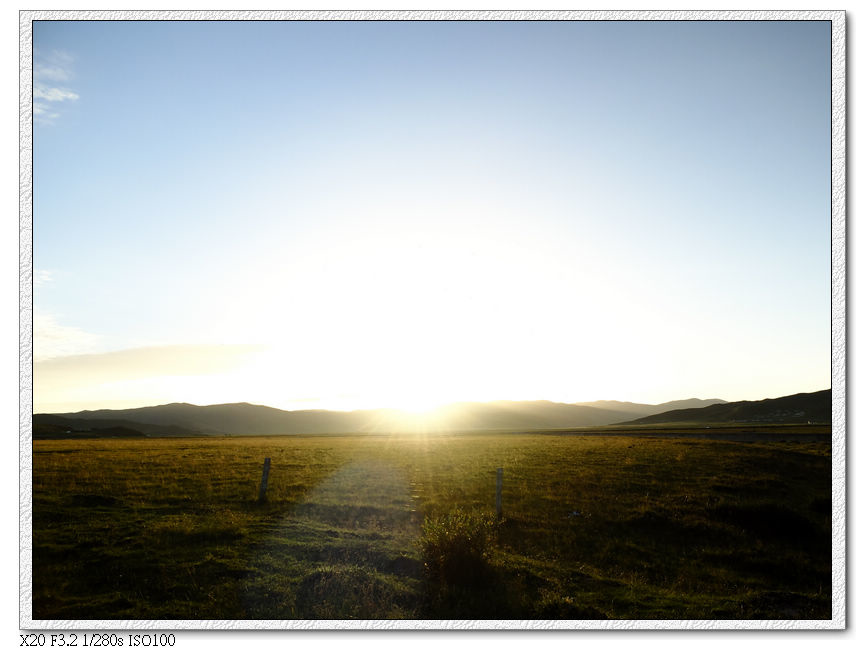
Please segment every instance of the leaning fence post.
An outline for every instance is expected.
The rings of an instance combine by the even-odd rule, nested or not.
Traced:
[[[497,468],[496,496],[496,509],[497,515],[500,519],[502,516],[502,496],[503,474],[503,468]]]
[[[266,499],[266,494],[269,472],[271,459],[269,457],[265,457],[264,463],[259,494],[258,501],[259,503],[263,503]]]

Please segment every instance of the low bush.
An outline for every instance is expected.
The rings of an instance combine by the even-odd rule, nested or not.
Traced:
[[[456,509],[443,515],[425,518],[422,530],[421,543],[424,566],[430,580],[441,584],[467,587],[480,586],[488,580],[490,572],[489,561],[489,551],[496,529],[496,518],[491,514],[467,512],[460,509]]]

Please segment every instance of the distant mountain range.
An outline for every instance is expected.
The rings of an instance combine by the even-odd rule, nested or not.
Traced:
[[[761,401],[727,403],[719,399],[688,399],[653,405],[613,401],[602,401],[567,404],[545,401],[501,401],[481,403],[470,402],[447,405],[422,418],[393,409],[356,410],[348,412],[320,410],[286,411],[270,407],[243,403],[203,406],[181,403],[131,409],[84,411],[73,413],[33,415],[34,438],[79,437],[128,437],[135,436],[168,437],[212,435],[259,435],[397,432],[422,428],[460,431],[477,430],[528,430],[594,427],[621,423],[630,425],[693,422],[828,422],[831,414],[829,390]]]
[[[567,404],[544,401],[498,401],[483,403],[470,402],[450,404],[421,419],[394,409],[359,410],[348,412],[320,410],[286,411],[265,406],[243,403],[203,406],[181,403],[122,410],[102,410],[34,416],[34,432],[49,437],[70,433],[100,435],[109,427],[135,429],[148,436],[222,435],[269,435],[315,433],[367,433],[402,431],[420,426],[453,430],[544,429],[599,426],[667,410],[667,404],[651,405],[609,401],[577,404]],[[722,401],[693,399],[668,403],[673,407],[681,405],[696,406],[714,404]]]
[[[831,422],[831,389],[812,393],[803,393],[772,399],[720,403],[701,408],[685,408],[644,417],[622,423],[626,425],[692,423],[784,423],[791,424],[800,423],[827,424]]]

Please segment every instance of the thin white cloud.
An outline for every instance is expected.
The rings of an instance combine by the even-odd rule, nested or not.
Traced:
[[[34,68],[34,76],[39,79],[45,81],[57,81],[62,82],[71,80],[71,69],[73,62],[73,58],[70,54],[56,50],[43,55],[40,51],[37,50]]]
[[[250,356],[263,350],[265,346],[248,344],[180,344],[126,349],[88,354],[75,354],[36,361],[37,370],[44,375],[61,376],[74,382],[95,381],[104,382],[149,377],[209,375],[223,373],[248,361]]]
[[[59,117],[59,113],[55,112],[49,112],[45,110],[43,106],[34,104],[34,115],[37,120],[42,123],[53,123],[55,119]]]
[[[54,281],[53,272],[49,270],[41,269],[36,269],[33,273],[33,282],[35,286],[43,286],[53,282]]]
[[[39,122],[46,123],[53,123],[54,120],[59,117],[59,113],[47,110],[43,104],[38,103],[34,103],[33,108],[34,116]]]
[[[79,99],[79,95],[73,90],[65,86],[58,85],[58,82],[69,82],[73,77],[73,57],[68,53],[56,50],[46,53],[36,50],[34,54],[34,70],[33,113],[35,121],[44,124],[52,124],[61,114],[54,106],[64,102],[73,102]]]
[[[194,344],[135,348],[90,354],[55,357],[34,363],[34,407],[36,412],[52,412],[85,408],[124,407],[173,401],[212,402],[214,394],[228,396],[224,401],[238,401],[235,396],[249,382],[233,373],[262,353],[265,346],[257,345],[227,344],[221,345]]]
[[[34,314],[33,349],[34,362],[38,363],[59,357],[84,354],[96,350],[100,342],[100,337],[75,327],[66,326],[59,323],[53,315],[36,310]]]
[[[68,89],[56,87],[46,87],[38,86],[34,88],[34,98],[39,99],[43,99],[50,102],[57,102],[69,100],[76,100],[79,98],[78,94]]]

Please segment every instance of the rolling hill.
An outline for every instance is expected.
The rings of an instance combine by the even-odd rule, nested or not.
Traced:
[[[812,393],[802,393],[778,398],[755,401],[744,401],[716,404],[701,408],[690,408],[673,410],[620,423],[626,425],[674,424],[693,423],[817,423],[831,423],[831,389]]]
[[[605,400],[577,403],[577,405],[588,406],[615,411],[626,412],[642,417],[679,409],[692,408],[700,408],[711,405],[727,403],[723,400],[719,399],[703,399],[691,398],[666,402],[654,405],[638,403]]]
[[[172,425],[158,425],[113,418],[99,419],[80,418],[49,414],[35,414],[33,418],[33,439],[85,438],[124,437],[184,437],[206,435],[199,432]]]

